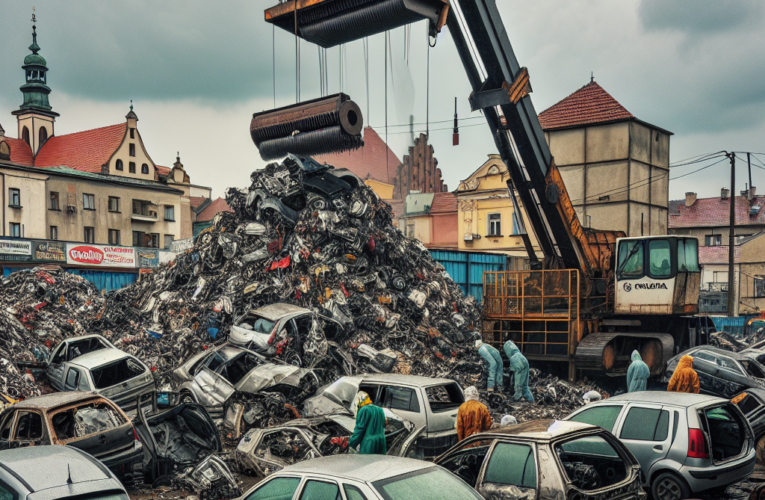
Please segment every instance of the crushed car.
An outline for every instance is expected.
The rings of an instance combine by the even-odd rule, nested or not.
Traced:
[[[64,379],[64,364],[80,356],[100,349],[115,348],[113,344],[100,335],[95,334],[64,339],[59,345],[54,348],[47,363],[47,373],[48,379],[58,381]]]
[[[256,474],[266,476],[287,466],[309,459],[350,452],[348,448],[343,446],[341,439],[352,435],[355,428],[355,418],[347,415],[330,415],[332,416],[295,419],[283,424],[262,429],[250,429],[239,442],[236,451],[236,458],[240,468],[250,471]],[[412,448],[413,443],[425,429],[416,430],[414,424],[405,420],[386,409],[385,413],[387,418],[385,433],[388,455],[397,456],[407,456]]]
[[[261,392],[274,392],[284,394],[289,401],[301,402],[315,391],[319,384],[318,379],[313,371],[274,360],[268,361],[262,356],[250,350],[227,344],[204,351],[190,358],[171,374],[173,378],[182,402],[196,402],[202,404],[215,420],[223,420],[226,404],[236,395],[256,395]]]
[[[746,388],[765,388],[765,367],[746,355],[709,346],[702,346],[687,350],[675,356],[668,361],[664,378],[665,382],[669,381],[676,368],[679,361],[685,355],[693,357],[693,368],[699,376],[700,389],[702,393],[715,395],[729,399]]]
[[[135,357],[117,348],[102,348],[78,356],[69,361],[61,361],[61,368],[51,372],[50,384],[58,391],[92,391],[115,402],[131,417],[137,414],[138,399],[144,401],[146,395],[153,395],[147,400],[155,402],[156,384],[150,369]],[[156,409],[155,403],[151,409]]]
[[[56,393],[30,398],[12,405],[0,414],[0,449],[47,445],[66,445],[80,449],[94,456],[117,475],[125,484],[133,483],[141,472],[143,459],[143,447],[130,420],[123,410],[113,402],[96,393],[77,391]]]
[[[755,466],[754,434],[743,413],[731,401],[709,395],[680,393],[661,391],[640,391],[617,396],[590,404],[568,416],[567,420],[597,425],[617,436],[639,461],[642,469],[642,484],[654,497],[664,500],[680,500],[713,489],[722,489],[747,477]]]
[[[599,427],[582,423],[551,420],[535,420],[508,427],[491,430],[469,436],[437,458],[435,462],[464,480],[487,500],[550,498],[548,499],[612,499],[646,500],[647,496],[640,483],[640,466],[632,453],[609,432]]]
[[[381,373],[342,377],[326,387],[318,391],[316,396],[306,400],[304,404],[304,415],[309,416],[344,414],[351,413],[351,404],[358,392],[363,391],[367,393],[374,404],[382,408],[391,410],[425,431],[416,444],[418,458],[431,458],[437,456],[457,442],[456,422],[457,412],[464,399],[462,388],[455,380],[419,376]]]
[[[731,398],[731,402],[737,405],[739,409],[743,412],[752,429],[754,436],[755,448],[757,460],[761,465],[765,465],[765,389],[755,388],[750,388],[742,392]]]

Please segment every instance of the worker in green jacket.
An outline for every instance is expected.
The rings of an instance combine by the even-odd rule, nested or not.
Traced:
[[[523,399],[529,402],[534,402],[533,396],[529,388],[529,364],[526,358],[521,353],[517,346],[511,341],[507,341],[503,347],[505,353],[509,360],[510,369],[514,375],[514,392],[513,399],[516,401]]]
[[[387,454],[387,447],[385,436],[386,418],[382,408],[373,405],[367,393],[360,390],[353,402],[352,409],[356,409],[356,422],[354,431],[348,441],[348,445],[353,448],[359,445],[359,454]]]
[[[634,350],[631,356],[631,363],[628,368],[627,377],[628,392],[647,391],[647,381],[650,376],[650,370],[646,363],[642,361],[642,357],[638,351]]]

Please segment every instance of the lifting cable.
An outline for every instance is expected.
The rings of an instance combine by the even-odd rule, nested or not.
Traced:
[[[387,87],[388,83],[388,41],[389,33],[386,29],[385,34],[385,42],[384,46],[385,54],[385,114],[385,134],[386,152],[385,150],[386,158],[386,181],[390,180],[389,170],[388,137],[388,91]]]
[[[430,55],[430,49],[431,47],[429,39],[429,33],[426,32],[427,41],[428,45],[427,51],[426,74],[426,129],[426,135],[429,139],[429,77]]]
[[[272,25],[272,75],[273,97],[273,107],[276,108],[276,97],[275,74],[275,25]]]
[[[297,8],[297,0],[293,0],[294,6],[294,30],[295,42],[296,64],[296,103],[300,101],[300,53],[298,31]]]
[[[369,96],[369,55],[368,51],[369,47],[368,37],[365,37],[363,41],[364,43],[364,54],[365,68],[366,90],[366,105],[367,109],[366,118],[368,123],[371,123],[370,113]]]

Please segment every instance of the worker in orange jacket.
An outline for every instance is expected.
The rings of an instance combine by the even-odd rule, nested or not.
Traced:
[[[493,421],[491,415],[486,406],[479,401],[479,394],[477,389],[473,386],[466,388],[464,393],[466,401],[459,407],[456,424],[458,439],[462,440],[474,434],[482,432],[491,428]]]
[[[694,393],[698,394],[700,391],[700,384],[698,375],[693,368],[693,358],[688,355],[684,355],[680,360],[669,382],[667,390],[671,392],[679,392]]]

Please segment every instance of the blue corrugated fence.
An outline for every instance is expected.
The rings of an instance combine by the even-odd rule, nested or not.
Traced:
[[[439,250],[431,250],[430,253],[435,260],[443,265],[449,275],[462,289],[464,293],[471,295],[480,303],[483,296],[483,271],[504,271],[507,267],[507,257],[503,254],[496,254]]]

